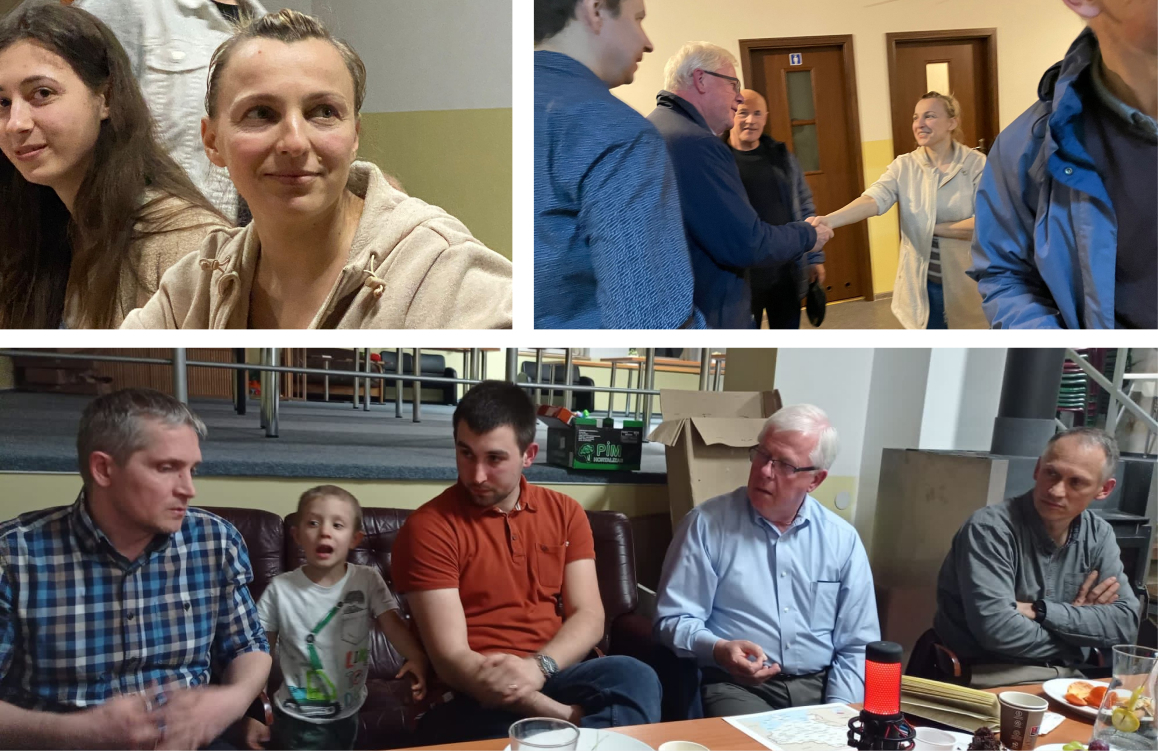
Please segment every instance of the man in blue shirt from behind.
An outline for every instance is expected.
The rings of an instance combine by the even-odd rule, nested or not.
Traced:
[[[831,230],[814,219],[775,226],[762,221],[750,202],[731,151],[718,137],[732,125],[735,113],[742,100],[734,55],[722,48],[705,42],[688,42],[665,65],[665,89],[657,95],[657,107],[648,117],[666,141],[677,178],[686,232],[695,278],[695,303],[710,328],[754,328],[749,291],[743,272],[750,267],[793,264],[807,252],[820,250],[832,235]]]
[[[535,328],[703,328],[702,320],[693,307],[693,278],[683,227],[675,177],[660,135],[643,117],[610,93],[610,88],[630,83],[641,59],[652,47],[641,25],[645,15],[644,0],[535,0]]]
[[[703,672],[702,695],[705,716],[721,717],[830,702],[855,703],[863,701],[865,646],[880,637],[872,576],[865,550],[854,528],[808,495],[823,482],[838,450],[838,434],[823,411],[809,404],[784,407],[768,419],[752,452],[748,485],[694,508],[679,525],[665,558],[658,592],[655,629],[657,638],[679,656],[694,658]]]

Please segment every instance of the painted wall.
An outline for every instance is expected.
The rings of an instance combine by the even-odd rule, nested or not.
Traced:
[[[441,207],[460,219],[481,241],[510,259],[512,247],[512,43],[512,0],[311,0],[311,10],[337,34],[351,43],[363,58],[368,70],[367,98],[363,111],[360,157],[373,161],[400,180],[409,193]]]
[[[864,419],[864,436],[861,446],[860,471],[857,480],[855,524],[871,557],[878,508],[878,489],[883,448],[915,448],[920,433],[929,371],[930,350],[912,349],[894,349],[875,351],[868,399]]]
[[[932,352],[919,444],[920,449],[940,450],[988,451],[991,444],[993,425],[999,403],[1007,351],[1002,349],[937,349]]]
[[[613,92],[645,115],[654,108],[654,96],[663,86],[663,68],[668,58],[687,40],[704,40],[719,44],[739,56],[739,39],[853,34],[865,182],[866,186],[877,180],[893,158],[885,37],[889,33],[923,30],[992,28],[998,29],[998,78],[1000,123],[1003,128],[1036,100],[1036,87],[1042,73],[1062,56],[1083,25],[1059,0],[973,0],[969,2],[932,2],[928,0],[814,0],[804,5],[792,0],[739,0],[708,6],[698,0],[651,0],[645,27],[656,51],[644,59],[632,85],[617,88]],[[894,211],[869,221],[874,291],[880,293],[893,289],[899,235]]]

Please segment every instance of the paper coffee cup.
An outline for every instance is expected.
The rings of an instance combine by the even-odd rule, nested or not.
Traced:
[[[998,694],[1000,709],[1000,739],[1003,746],[1014,751],[1031,751],[1035,747],[1044,713],[1049,705],[1045,699],[1023,692],[1007,691]]]

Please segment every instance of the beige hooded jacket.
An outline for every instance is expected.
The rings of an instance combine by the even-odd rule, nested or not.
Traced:
[[[354,162],[346,187],[366,202],[344,267],[309,329],[463,329],[510,328],[512,321],[512,267],[509,261],[476,240],[462,223],[442,210],[391,187],[375,164]],[[247,228],[218,231],[208,236],[198,252],[182,259],[164,275],[159,292],[142,308],[131,313],[121,326],[127,329],[203,328],[214,329],[247,329],[251,289],[261,248],[252,224]]]
[[[130,312],[147,304],[158,290],[164,274],[182,258],[194,252],[211,233],[231,227],[229,223],[214,213],[189,205],[177,198],[169,198],[157,209],[177,212],[162,226],[152,225],[154,231],[164,229],[169,231],[144,237],[133,244],[130,256],[133,260],[120,270],[112,327],[119,327]],[[70,277],[63,318],[64,327],[70,329],[89,329],[102,327],[93,318],[82,314],[76,294],[83,294],[84,285],[75,274]],[[142,222],[137,229],[148,225]]]

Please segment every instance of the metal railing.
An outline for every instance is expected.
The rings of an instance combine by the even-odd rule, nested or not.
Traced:
[[[1140,373],[1125,374],[1128,357],[1129,348],[1118,348],[1116,357],[1113,378],[1109,379],[1073,349],[1065,348],[1066,357],[1108,394],[1110,401],[1106,419],[1105,430],[1112,435],[1116,432],[1117,424],[1124,411],[1128,411],[1138,419],[1147,429],[1152,438],[1158,437],[1158,420],[1140,407],[1121,387],[1124,382],[1130,380],[1149,380],[1158,381],[1158,374]]]
[[[363,410],[370,410],[371,382],[379,380],[397,381],[395,397],[395,417],[403,417],[403,383],[413,384],[412,422],[421,422],[421,384],[448,384],[474,386],[486,378],[485,360],[480,349],[470,349],[469,378],[454,378],[416,374],[403,374],[403,349],[396,349],[396,372],[375,372],[370,369],[369,349],[365,349],[365,358],[360,358],[355,350],[355,370],[330,369],[328,360],[323,368],[277,365],[278,348],[261,348],[258,363],[188,360],[185,348],[174,348],[172,358],[154,358],[92,353],[63,353],[35,350],[0,349],[0,356],[17,357],[47,357],[60,360],[78,360],[171,366],[174,397],[188,404],[188,368],[199,367],[249,372],[254,371],[260,373],[260,425],[267,437],[278,437],[280,416],[280,378],[281,374],[322,376],[327,396],[329,377],[347,375],[354,379],[353,408],[358,410],[361,397]],[[505,352],[506,379],[534,391],[536,404],[541,400],[544,387],[551,392],[562,390],[566,404],[573,393],[608,393],[608,416],[612,414],[614,394],[636,395],[637,412],[642,398],[645,425],[649,425],[652,414],[652,397],[660,395],[654,387],[655,364],[654,349],[647,349],[639,380],[647,383],[647,387],[625,387],[572,384],[571,367],[573,361],[572,350],[566,349],[565,383],[559,384],[542,381],[543,349],[536,350],[536,379],[520,384],[517,380],[518,349],[508,348]],[[235,396],[235,411],[243,415],[246,396],[243,390]],[[701,362],[700,384],[706,383],[710,362]],[[413,349],[415,368],[421,369],[421,349]],[[240,389],[244,379],[239,379],[234,388]],[[357,369],[360,361],[365,363],[366,370]]]

